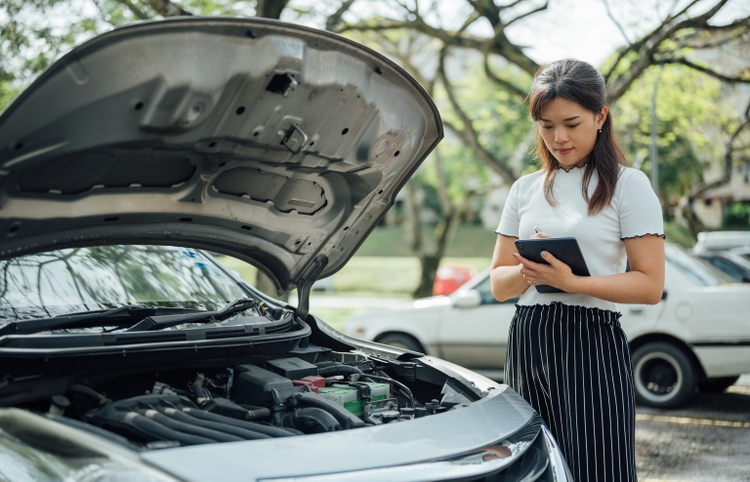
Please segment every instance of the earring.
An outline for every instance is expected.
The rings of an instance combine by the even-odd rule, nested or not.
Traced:
[[[602,129],[601,127],[598,129],[598,133],[602,133]]]

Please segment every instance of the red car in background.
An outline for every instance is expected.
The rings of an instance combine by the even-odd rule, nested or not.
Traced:
[[[458,288],[477,274],[477,270],[471,266],[447,264],[439,267],[437,271],[435,281],[433,287],[433,295],[449,295],[458,289]]]

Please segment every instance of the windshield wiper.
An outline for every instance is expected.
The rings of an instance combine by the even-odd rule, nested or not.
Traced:
[[[58,329],[83,328],[102,326],[128,326],[147,317],[158,316],[172,316],[176,313],[185,314],[185,313],[206,315],[210,312],[201,310],[178,307],[157,307],[145,305],[127,305],[108,310],[97,310],[55,317],[15,321],[0,325],[0,335],[23,334],[30,334]]]
[[[135,325],[124,331],[129,332],[136,332],[156,330],[189,323],[207,323],[218,322],[231,317],[238,313],[252,308],[258,306],[258,301],[245,298],[240,298],[230,303],[220,310],[216,311],[206,311],[197,313],[181,314],[169,314],[148,316]]]

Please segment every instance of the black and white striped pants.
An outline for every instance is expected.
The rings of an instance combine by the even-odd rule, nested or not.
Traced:
[[[600,482],[637,481],[635,465],[635,401],[633,387],[633,372],[629,346],[619,323],[620,314],[612,311],[568,305],[556,302],[549,305],[518,306],[510,328],[505,374],[505,381],[537,410],[549,427],[560,446],[575,480],[581,482]]]

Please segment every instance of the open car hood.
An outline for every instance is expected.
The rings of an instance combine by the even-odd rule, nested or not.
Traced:
[[[334,273],[344,265],[393,202],[397,192],[443,136],[439,113],[429,96],[409,74],[384,57],[345,38],[327,32],[262,19],[192,18],[134,24],[107,32],[74,49],[46,70],[0,117],[0,259],[56,248],[108,244],[175,244],[223,252],[251,262],[272,279],[281,292]]]

